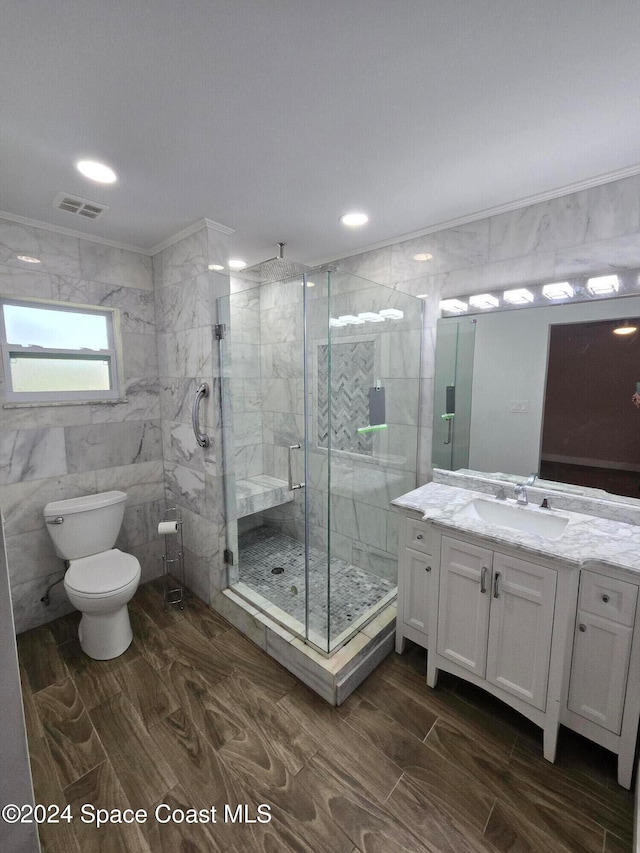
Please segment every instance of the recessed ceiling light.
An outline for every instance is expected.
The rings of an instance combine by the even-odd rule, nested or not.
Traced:
[[[604,276],[589,278],[587,284],[587,289],[591,294],[596,296],[605,295],[617,292],[619,288],[619,281],[617,275],[607,275],[609,276]]]
[[[477,294],[469,297],[469,304],[473,307],[481,309],[487,309],[499,306],[499,299],[491,294]]]
[[[16,255],[17,259],[26,263],[37,264],[41,263],[40,259],[32,256],[26,255]]]
[[[219,264],[212,263],[208,265],[208,269],[211,271],[220,271],[224,270],[224,266]]]
[[[533,302],[534,296],[529,290],[523,288],[519,289],[516,289],[504,291],[503,296],[505,301],[511,304],[525,304]]]
[[[432,259],[433,255],[430,253],[418,253],[413,256],[414,261],[428,261]]]
[[[544,297],[553,300],[571,298],[574,294],[574,287],[568,282],[557,282],[549,284],[543,286],[542,292]]]
[[[117,176],[114,170],[105,164],[96,161],[88,160],[81,160],[76,163],[77,170],[83,175],[89,179],[102,184],[109,184],[113,183],[117,180]]]
[[[468,309],[468,304],[458,299],[447,299],[441,301],[439,305],[440,309],[449,313],[465,313]]]
[[[247,266],[247,262],[243,260],[239,259],[230,259],[228,262],[229,269],[240,270]]]
[[[340,216],[340,222],[344,225],[350,227],[358,227],[364,225],[369,221],[368,215],[362,212],[349,212]]]

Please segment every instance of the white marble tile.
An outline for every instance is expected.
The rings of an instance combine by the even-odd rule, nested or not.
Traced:
[[[392,245],[392,269],[394,282],[413,279],[420,275],[423,268],[431,275],[438,273],[479,265],[488,262],[489,236],[489,227],[488,220],[478,220],[469,223],[398,243]],[[432,259],[426,262],[414,261],[415,253],[429,253],[433,255]]]
[[[73,476],[84,477],[95,475],[95,492],[117,490],[124,491],[127,495],[127,506],[131,506],[152,501],[158,501],[164,499],[164,462],[160,459],[140,463],[108,468]]]
[[[41,429],[63,427],[77,425],[88,425],[90,421],[90,406],[85,403],[78,405],[72,405],[5,408],[2,411],[2,428],[12,430],[27,430],[35,428]],[[114,405],[108,403],[104,405]]]
[[[38,480],[68,473],[68,469],[64,430],[60,428],[45,429],[4,430],[0,434],[0,483],[5,484],[28,480]]]
[[[165,479],[167,494],[167,500],[176,505],[187,508],[196,513],[205,514],[205,475],[203,471],[196,471],[174,463],[165,463]]]
[[[229,589],[213,593],[211,606],[233,625],[245,636],[261,648],[266,649],[266,625],[257,619],[258,611]]]
[[[127,287],[140,288],[149,290],[153,289],[151,257],[138,253],[87,241],[79,240],[80,256],[80,273],[83,278]]]
[[[126,505],[122,526],[115,546],[128,553],[133,548],[158,539],[157,526],[161,519],[164,506],[163,499],[142,504]]]
[[[487,264],[482,266],[454,271],[447,274],[440,295],[444,298],[484,292],[511,286],[516,286],[552,278],[556,261],[556,254],[552,251],[538,251],[523,257],[512,258]]]
[[[184,506],[180,511],[183,522],[183,534],[185,546],[196,556],[212,561],[217,558],[219,551],[219,545],[217,527],[211,520],[198,513],[193,512]]]
[[[354,274],[370,281],[388,285],[392,284],[394,279],[392,255],[392,247],[389,246],[341,259],[337,263],[341,272]],[[352,287],[354,282],[346,276],[340,282],[340,276],[332,274],[332,293],[342,290],[346,287]]]
[[[640,241],[636,233],[607,240],[583,244],[558,251],[555,258],[555,271],[553,275],[566,277],[596,273],[614,272],[625,268],[629,269],[640,267]]]
[[[65,440],[67,452],[67,461],[69,473],[74,473],[86,470],[100,469],[160,459],[162,454],[161,430],[159,421],[129,421],[123,422],[94,424],[89,426],[72,426],[65,428]]]
[[[386,522],[387,514],[386,510],[335,495],[331,495],[331,529],[360,542],[366,542],[382,550],[386,547]]]
[[[587,229],[588,217],[586,201],[580,193],[571,194],[491,217],[489,221],[490,231],[490,261],[496,261],[560,249],[564,247],[577,245],[584,242]]]
[[[419,378],[420,372],[421,332],[417,330],[410,330],[406,332],[388,332],[380,335],[380,371],[385,377],[400,378]]]
[[[39,258],[41,262],[38,266],[38,271],[59,275],[66,275],[80,277],[79,240],[73,237],[0,219],[0,263],[23,269],[25,263],[17,260],[16,255],[23,254]]]
[[[397,583],[397,572],[398,568],[397,559],[397,555],[388,553],[380,549],[377,549],[367,543],[357,542],[353,542],[352,561],[354,565],[367,571],[381,578]]]
[[[160,418],[160,380],[156,378],[132,378],[126,380],[121,390],[126,402],[119,402],[111,404],[98,404],[90,405],[90,423],[95,424],[136,420],[155,420]]]
[[[137,333],[122,333],[123,355],[123,370],[126,378],[155,377],[159,375],[157,344],[155,336]]]
[[[50,591],[50,606],[46,606],[40,601],[49,585],[62,576],[64,571],[64,567],[61,563],[62,569],[48,575],[24,582],[11,583],[11,595],[16,634],[53,620],[74,610],[65,592],[62,584],[58,584]]]
[[[585,242],[604,240],[637,232],[640,228],[640,208],[638,201],[640,194],[640,176],[636,175],[624,179],[603,184],[585,190],[577,195],[583,197],[587,212],[587,225],[585,235]]]
[[[7,484],[2,487],[2,512],[4,516],[7,535],[39,530],[43,527],[43,509],[47,503],[95,493],[102,490],[97,487],[95,472],[86,472],[81,474],[66,475],[43,480],[31,480]]]
[[[203,327],[194,329],[163,333],[158,335],[159,370],[162,377],[208,377],[213,375],[213,365],[212,356],[213,342],[212,331],[210,327]]]
[[[162,424],[164,457],[167,462],[179,464],[197,471],[206,471],[213,474],[218,473],[222,463],[219,451],[219,434],[216,430],[210,433],[210,446],[202,449],[196,442],[192,425],[173,421],[164,420]]]
[[[6,537],[7,558],[11,583],[23,583],[27,581],[46,576],[56,572],[65,573],[65,563],[56,556],[51,539],[46,529],[44,519],[39,529]]]
[[[191,278],[207,270],[209,251],[207,228],[202,229],[162,251],[159,261],[159,268],[161,272],[159,283],[162,287],[178,283]]]
[[[263,344],[302,341],[303,333],[303,322],[302,309],[301,304],[288,304],[272,309],[262,309],[260,313],[260,339]]]
[[[176,331],[212,325],[210,290],[208,272],[199,275],[176,284],[161,288],[157,293],[156,302],[157,306],[156,311],[157,323],[159,331]]]
[[[260,379],[260,346],[256,344],[238,343],[233,344],[231,352],[231,360],[232,376],[239,378]]]
[[[45,299],[53,298],[57,288],[57,277],[49,274],[35,271],[27,264],[23,264],[24,269],[0,263],[0,294],[22,297],[37,297]]]
[[[263,420],[261,412],[249,412],[234,416],[234,439],[235,447],[237,448],[252,444],[260,445],[262,442],[262,432]]]
[[[91,281],[67,276],[60,276],[57,281],[57,292],[54,297],[61,301],[93,305],[97,307],[117,308],[120,312],[120,323],[122,331],[127,333],[156,335],[155,297],[153,291]]]

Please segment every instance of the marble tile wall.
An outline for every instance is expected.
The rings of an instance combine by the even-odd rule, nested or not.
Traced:
[[[6,520],[7,547],[14,612],[17,632],[53,619],[71,609],[61,586],[54,587],[48,609],[39,601],[49,584],[64,574],[64,564],[56,557],[41,514],[46,502],[115,489],[127,492],[128,502],[117,546],[136,555],[142,564],[143,580],[156,576],[161,570],[156,531],[158,508],[164,495],[160,393],[156,339],[156,319],[151,259],[144,255],[0,219],[0,294],[119,308],[121,324],[125,402],[3,408],[0,430],[0,504]],[[19,253],[41,258],[38,266],[28,266],[16,258]],[[0,375],[0,393],[4,387],[4,376]]]
[[[229,276],[208,269],[208,265],[227,258],[226,236],[204,222],[202,228],[158,253],[153,257],[153,279],[156,298],[158,325],[157,337],[160,384],[160,411],[164,467],[166,506],[176,507],[182,512],[187,586],[208,603],[212,598],[212,591],[226,587],[226,570],[223,557],[226,536],[224,497],[219,352],[214,327],[218,320],[216,299],[229,294]],[[210,436],[210,447],[199,448],[192,429],[191,410],[196,388],[203,382],[209,383],[210,395],[200,402],[200,429]]]
[[[431,480],[431,458],[435,337],[439,300],[444,297],[476,293],[511,285],[515,286],[591,273],[597,273],[640,266],[640,176],[633,176],[462,225],[438,231],[336,261],[339,269],[366,277],[407,293],[426,295],[423,333],[421,383],[422,388],[419,430],[419,483]],[[412,257],[417,253],[432,253],[432,261],[418,262]]]

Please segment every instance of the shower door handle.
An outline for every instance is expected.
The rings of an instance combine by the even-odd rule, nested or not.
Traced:
[[[207,383],[201,383],[196,392],[193,403],[192,410],[192,424],[197,443],[201,447],[206,448],[210,446],[210,440],[208,435],[200,432],[199,421],[199,404],[201,399],[208,396],[209,392],[209,387]]]
[[[302,449],[300,444],[289,445],[288,452],[288,487],[289,491],[296,490],[304,488],[305,484],[301,483],[293,484],[292,457],[292,451],[298,449]]]

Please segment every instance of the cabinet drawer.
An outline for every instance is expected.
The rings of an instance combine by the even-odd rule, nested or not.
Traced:
[[[430,525],[423,521],[406,518],[406,547],[430,555],[433,553],[432,544],[433,533]]]
[[[637,597],[637,585],[615,579],[587,570],[582,570],[580,586],[579,609],[604,618],[621,625],[632,626],[634,621]]]

